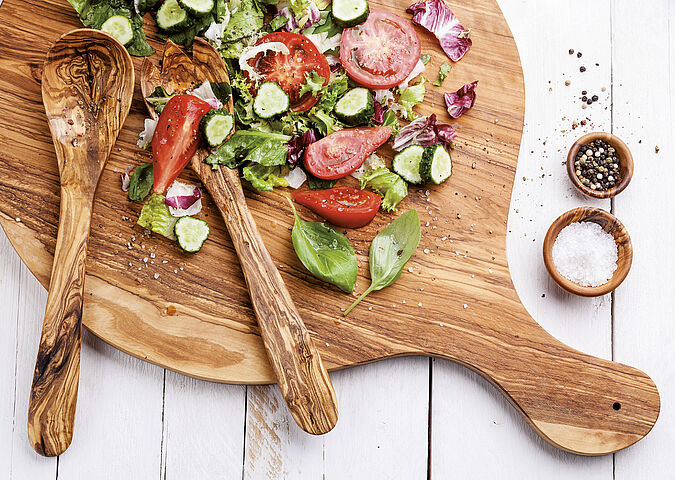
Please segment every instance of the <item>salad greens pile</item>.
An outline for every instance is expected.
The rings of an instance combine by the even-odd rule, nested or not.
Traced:
[[[205,37],[218,51],[226,64],[230,83],[205,83],[188,93],[207,103],[198,126],[211,151],[204,161],[215,170],[223,167],[241,169],[241,174],[257,191],[269,191],[277,187],[298,188],[306,182],[310,190],[332,189],[340,177],[312,169],[308,159],[317,149],[313,146],[339,131],[356,127],[332,137],[334,143],[321,152],[343,148],[335,157],[320,152],[327,158],[328,172],[342,157],[359,161],[340,172],[356,177],[361,190],[340,187],[330,191],[351,190],[363,196],[365,188],[374,203],[364,223],[342,225],[351,228],[368,223],[380,208],[394,213],[408,193],[408,184],[441,183],[452,175],[450,152],[457,132],[449,125],[437,120],[436,115],[420,116],[414,109],[424,101],[429,85],[442,86],[453,66],[445,61],[440,65],[437,80],[427,83],[425,72],[433,57],[428,53],[412,56],[404,71],[393,66],[395,82],[369,83],[350,70],[350,61],[340,57],[340,48],[357,25],[377,25],[381,15],[398,18],[380,9],[374,16],[365,0],[337,7],[328,0],[69,0],[85,26],[104,30],[116,36],[134,56],[148,56],[154,53],[143,32],[143,16],[151,12],[159,29],[159,36],[189,48],[197,35]],[[174,180],[169,188],[153,185],[167,167],[156,162],[142,165],[122,179],[130,200],[144,202],[137,224],[177,241],[185,252],[197,252],[208,235],[207,223],[191,216],[201,211],[200,188]],[[291,237],[296,254],[310,273],[350,294],[354,291],[358,270],[355,252],[346,236],[325,223],[304,221],[290,202],[295,220]],[[421,239],[420,218],[414,209],[401,214],[374,238],[369,253],[371,284],[347,310],[345,316],[369,293],[389,286],[398,279]],[[450,60],[457,61],[470,49],[469,30],[465,29],[442,0],[423,0],[410,6],[412,22],[436,34]],[[450,117],[457,118],[474,105],[476,81],[444,96]],[[162,120],[163,109],[178,93],[158,87],[145,99]],[[390,137],[396,154],[390,168],[373,151]],[[147,119],[138,146],[150,146],[158,120]],[[354,142],[373,147],[356,155]],[[407,43],[414,46],[416,37],[412,29]],[[232,98],[233,113],[222,107]],[[174,99],[167,111],[172,112],[181,97]],[[293,48],[304,52],[305,57],[294,57]],[[379,143],[365,135],[383,137]],[[347,138],[347,147],[335,138]],[[305,66],[300,75],[293,69]]]

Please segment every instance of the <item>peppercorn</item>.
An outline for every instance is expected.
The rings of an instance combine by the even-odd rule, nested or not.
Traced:
[[[569,53],[571,56],[574,52],[574,50],[573,49],[569,49]]]
[[[585,66],[581,66],[579,70],[581,71],[579,72],[583,72],[582,73],[586,71],[586,67]]]
[[[582,95],[587,95],[587,91],[586,90],[582,90]]]
[[[585,95],[581,97],[581,99],[584,103],[585,102],[587,101],[587,98]]]
[[[577,53],[577,58],[581,58],[582,57],[582,53],[580,52]]]
[[[593,190],[606,190],[615,187],[620,181],[620,170],[615,148],[603,140],[599,139],[583,145],[580,149],[575,158],[574,168],[575,174],[581,183],[585,186]],[[588,104],[592,103],[592,99],[588,99]]]
[[[592,98],[592,99],[594,102],[598,101],[598,97],[597,95],[593,95]]]

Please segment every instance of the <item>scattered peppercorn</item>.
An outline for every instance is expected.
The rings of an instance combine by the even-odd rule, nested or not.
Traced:
[[[582,53],[580,52],[577,53],[577,58],[581,58],[582,57]]]
[[[586,71],[586,67],[585,66],[581,66],[579,70],[581,71],[579,72],[583,72],[582,73]]]
[[[586,97],[585,95],[581,97],[581,100],[584,102],[588,101],[587,100],[587,95]]]
[[[587,91],[586,90],[582,90],[582,95],[587,95]]]
[[[571,56],[574,52],[574,50],[573,49],[569,49],[569,53]]]
[[[597,139],[582,146],[577,154],[575,158],[575,174],[581,183],[592,190],[607,190],[616,186],[621,181],[621,175],[619,167],[619,159],[617,158],[615,148],[603,140]]]

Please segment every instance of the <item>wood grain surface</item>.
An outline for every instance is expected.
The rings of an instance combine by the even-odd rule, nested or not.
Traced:
[[[59,225],[45,314],[28,408],[28,436],[34,449],[41,454],[52,457],[65,451],[72,439],[79,377],[82,307],[85,281],[85,264],[94,196],[100,176],[130,109],[134,86],[134,68],[130,57],[122,45],[110,36],[95,30],[80,29],[71,32],[58,39],[47,55],[42,74],[42,96],[55,147],[61,185]]]
[[[270,364],[290,412],[300,427],[311,434],[324,434],[333,429],[337,421],[337,400],[327,371],[316,348],[260,235],[248,208],[237,169],[221,168],[216,170],[203,162],[210,151],[201,148],[191,160],[192,167],[206,187],[228,229],[228,233],[237,253]],[[195,83],[199,84],[206,80],[213,82],[229,82],[227,70],[219,53],[205,39],[195,39],[191,58],[172,42],[168,40],[161,58],[161,71],[146,57],[141,68],[141,91],[145,100],[159,85],[173,93],[183,91]],[[233,100],[231,96],[227,107],[233,114]],[[154,108],[148,108],[150,115],[155,115]]]
[[[440,187],[413,189],[400,208],[418,208],[425,228],[421,246],[411,261],[412,272],[405,272],[395,285],[369,297],[344,320],[340,311],[351,299],[311,277],[293,255],[288,229],[292,221],[280,192],[260,194],[247,191],[249,206],[262,236],[293,297],[329,368],[342,368],[396,355],[425,354],[453,359],[493,381],[543,437],[556,446],[579,453],[598,454],[626,447],[646,434],[657,419],[659,404],[657,389],[646,375],[635,369],[582,354],[565,346],[539,328],[522,306],[510,281],[505,252],[506,224],[523,120],[522,72],[513,40],[499,9],[492,0],[480,0],[470,5],[448,2],[464,24],[472,25],[473,49],[453,69],[451,89],[479,79],[475,108],[455,123],[459,131],[452,179]],[[138,96],[120,141],[122,150],[113,154],[98,190],[100,200],[95,206],[86,291],[92,298],[83,320],[93,332],[124,351],[191,376],[219,381],[264,384],[272,379],[233,248],[216,209],[205,201],[213,235],[199,255],[188,259],[162,239],[145,239],[134,222],[140,206],[126,202],[115,173],[129,164],[147,161],[149,156],[133,146],[143,118],[142,100]],[[52,168],[39,158],[54,158],[49,143],[42,138],[45,127],[29,113],[36,108],[29,99],[17,112],[15,91],[5,86],[22,84],[21,98],[31,99],[39,86],[34,74],[49,40],[78,21],[58,0],[46,1],[44,7],[52,19],[39,36],[20,28],[32,7],[19,0],[6,0],[2,11],[10,21],[0,26],[4,34],[30,37],[9,55],[1,50],[0,106],[3,114],[1,139],[13,139],[13,147],[1,153],[2,191],[14,199],[3,206],[3,226],[22,258],[44,284],[48,278],[55,233],[55,210],[36,211],[31,199],[42,198],[48,206],[59,202]],[[381,213],[370,227],[347,233],[360,255],[359,292],[367,285],[366,255],[370,239],[394,217]],[[419,30],[423,52],[435,54],[426,70],[432,77],[444,59],[434,37]],[[420,113],[436,113],[449,122],[442,109],[442,89],[430,88]],[[138,268],[149,250],[170,263]],[[21,128],[32,133],[31,141],[15,140]],[[404,5],[381,5],[403,15]],[[26,171],[34,172],[29,183],[20,181]],[[168,305],[177,306],[177,315],[166,315]]]

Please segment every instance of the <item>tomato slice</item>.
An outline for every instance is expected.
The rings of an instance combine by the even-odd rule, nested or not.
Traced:
[[[198,148],[200,139],[199,124],[200,120],[211,108],[209,104],[203,100],[192,95],[176,95],[168,101],[159,118],[152,141],[153,163],[153,189],[155,193],[164,194],[195,154]]]
[[[331,189],[323,190],[295,192],[292,197],[296,202],[308,208],[334,225],[347,228],[359,228],[369,223],[375,216],[380,206],[381,196],[372,192],[346,187],[336,187]]]
[[[412,71],[420,58],[421,46],[418,36],[410,23],[394,14],[382,9],[371,9],[366,22],[355,27],[345,29],[342,34],[340,50],[340,60],[350,78],[362,85],[374,89],[386,89],[398,85],[404,81]]]
[[[367,127],[346,129],[340,130],[308,146],[305,153],[304,165],[311,174],[319,178],[329,180],[342,178],[360,167],[367,157],[388,140],[392,133],[392,127],[387,126],[383,127]]]
[[[326,58],[306,36],[297,33],[287,32],[276,32],[266,35],[257,41],[256,45],[272,42],[282,42],[288,47],[290,53],[286,55],[279,52],[266,52],[249,61],[252,67],[267,81],[277,82],[290,97],[290,109],[294,112],[304,112],[310,109],[317,102],[317,98],[308,93],[300,97],[299,91],[308,73],[314,71],[320,76],[324,78],[324,85],[327,85],[330,79],[330,68]]]

